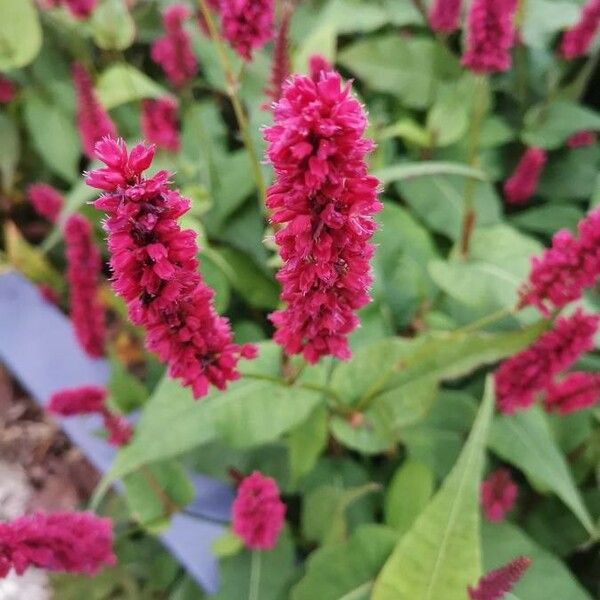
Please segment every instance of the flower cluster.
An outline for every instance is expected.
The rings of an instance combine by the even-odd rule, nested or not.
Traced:
[[[289,30],[292,14],[292,5],[286,2],[283,6],[282,13],[274,39],[271,72],[269,84],[265,92],[268,98],[275,102],[279,101],[283,91],[283,87],[290,74],[289,45]]]
[[[175,98],[169,97],[144,100],[142,104],[141,123],[141,128],[144,138],[158,147],[162,148],[175,152],[179,150],[180,146],[180,141],[179,132],[177,124],[178,110],[178,104]]]
[[[517,4],[517,0],[473,0],[468,14],[467,47],[462,59],[462,64],[476,73],[487,73],[508,70],[511,65],[510,50],[515,42],[515,34],[513,22]]]
[[[594,336],[600,323],[600,315],[587,315],[578,309],[572,316],[557,318],[552,330],[542,335],[533,345],[503,362],[495,373],[495,383],[498,409],[503,413],[510,414],[520,409],[528,408],[535,401],[535,395],[550,386],[555,376],[571,366],[584,353],[592,349],[594,344]]]
[[[596,208],[585,217],[578,225],[578,237],[576,238],[567,230],[560,230],[553,237],[551,247],[545,250],[541,257],[533,257],[529,278],[520,291],[520,306],[534,305],[546,316],[554,308],[561,308],[571,302],[580,298],[584,289],[592,286],[600,276],[600,208]]]
[[[88,354],[93,357],[99,357],[103,355],[106,335],[104,317],[104,309],[98,300],[98,287],[101,271],[101,254],[93,242],[91,225],[84,217],[78,214],[74,214],[68,218],[65,225],[64,234],[66,247],[67,269],[67,278],[69,283],[71,316],[76,335],[81,345]]]
[[[247,61],[251,61],[253,51],[262,47],[273,37],[274,4],[273,0],[220,0],[219,9],[221,24],[221,33],[223,37],[240,56]]]
[[[434,0],[429,11],[429,24],[432,30],[445,33],[451,33],[458,29],[462,4],[462,0]]]
[[[532,147],[527,149],[521,158],[514,172],[504,185],[504,194],[507,202],[511,204],[520,204],[524,203],[531,198],[535,192],[537,187],[539,178],[547,159],[546,152],[540,148]]]
[[[345,360],[351,355],[346,336],[358,326],[355,311],[370,302],[368,289],[371,282],[369,261],[375,249],[369,241],[375,229],[373,214],[381,208],[377,198],[378,179],[368,176],[365,155],[373,149],[373,143],[363,137],[366,125],[366,117],[362,107],[350,94],[350,85],[343,85],[339,74],[332,71],[313,71],[314,77],[295,76],[286,86],[281,99],[274,107],[274,124],[264,132],[268,145],[267,154],[277,176],[267,195],[267,207],[272,210],[272,223],[286,225],[275,235],[283,265],[276,278],[282,285],[281,299],[288,305],[270,316],[277,329],[274,338],[290,354],[303,353],[307,362],[314,363],[323,355],[332,355]]]
[[[191,14],[190,10],[185,4],[174,4],[167,7],[163,13],[163,24],[166,34],[154,41],[151,47],[151,57],[154,62],[161,66],[171,84],[176,87],[180,87],[186,84],[197,72],[197,61],[192,48],[190,36],[183,26],[184,22]]]
[[[89,159],[93,158],[95,144],[105,136],[116,136],[116,128],[109,116],[96,97],[90,76],[81,64],[75,63],[72,67],[72,77],[76,93],[77,107],[77,123],[79,134],[84,152]]]
[[[97,0],[62,0],[63,3],[71,13],[74,17],[82,19],[89,17],[94,10],[97,4]]]
[[[114,291],[126,301],[130,318],[137,325],[145,327],[147,347],[168,364],[171,376],[183,380],[184,385],[190,386],[196,399],[206,394],[210,383],[223,390],[229,381],[239,378],[237,364],[240,357],[253,358],[256,351],[252,345],[235,346],[228,321],[216,313],[213,302],[214,293],[203,281],[198,272],[197,249],[194,231],[180,229],[176,220],[189,210],[189,202],[169,187],[168,173],[162,171],[147,179],[142,174],[152,162],[155,149],[139,144],[128,153],[124,142],[107,138],[97,145],[97,156],[107,167],[87,173],[87,185],[106,191],[95,203],[96,208],[105,211],[108,217],[105,223],[111,260]]]
[[[506,469],[498,469],[489,475],[487,479],[482,482],[481,487],[481,503],[487,520],[491,522],[498,522],[503,520],[505,516],[514,506],[518,493],[518,487],[512,480],[510,472]]]
[[[507,564],[486,574],[480,579],[476,588],[469,587],[468,592],[470,600],[502,600],[505,596],[523,576],[525,572],[529,567],[531,563],[530,559],[522,556],[514,559]]]
[[[19,575],[23,574],[28,567],[36,567],[50,570],[73,573],[94,574],[104,567],[115,564],[116,560],[112,550],[112,524],[109,519],[101,518],[89,513],[59,513],[49,514],[35,513],[10,522],[0,523],[0,577],[6,577],[12,568]]]
[[[595,144],[597,140],[597,135],[595,132],[587,130],[583,130],[573,134],[567,139],[566,144],[568,148],[573,149],[590,146]]]
[[[14,83],[9,79],[5,77],[0,74],[0,103],[5,104],[10,102],[14,97],[16,92]]]
[[[106,404],[107,393],[105,388],[97,386],[80,386],[82,387],[63,389],[53,394],[48,403],[47,408],[49,412],[66,417],[84,415],[96,414],[101,416],[108,434],[108,442],[114,446],[122,446],[130,442],[134,430],[125,418],[110,411]]]
[[[27,189],[27,196],[37,214],[52,223],[56,222],[64,204],[64,198],[56,189],[49,185],[44,183],[31,184]]]
[[[582,11],[579,21],[572,28],[565,32],[561,40],[560,47],[560,53],[564,59],[569,60],[582,56],[587,52],[600,26],[600,0],[588,0]]]
[[[544,400],[544,407],[549,412],[557,412],[560,414],[566,414],[592,407],[600,400],[600,375],[584,372],[571,372],[565,378],[558,382],[550,384],[547,388]]]
[[[256,471],[249,476],[243,479],[237,490],[237,494],[232,507],[232,525],[234,533],[242,539],[248,548],[259,550],[269,550],[275,547],[280,533],[284,525],[286,506],[280,499],[279,492],[276,482],[272,478],[264,476],[260,472]]]

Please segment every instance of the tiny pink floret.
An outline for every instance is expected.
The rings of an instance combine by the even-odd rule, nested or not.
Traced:
[[[486,519],[491,522],[498,522],[503,520],[506,514],[514,507],[518,494],[518,487],[512,480],[510,472],[506,469],[497,469],[488,476],[481,484],[481,502]]]

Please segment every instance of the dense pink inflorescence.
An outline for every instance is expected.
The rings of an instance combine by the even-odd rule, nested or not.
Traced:
[[[144,100],[142,104],[141,123],[141,127],[142,133],[145,139],[159,147],[175,152],[179,150],[180,146],[180,138],[177,124],[178,114],[178,108],[177,99],[170,97],[164,97],[164,98]]]
[[[451,33],[458,29],[462,4],[462,0],[434,0],[429,11],[429,24],[432,30],[447,33]]]
[[[91,226],[85,218],[78,214],[74,214],[68,218],[65,225],[64,234],[66,247],[67,269],[67,278],[69,283],[71,316],[76,335],[81,345],[88,354],[93,357],[99,357],[103,355],[106,335],[104,309],[98,300],[98,289],[101,272],[101,257],[98,248],[94,245]]]
[[[0,523],[0,577],[6,577],[12,568],[19,575],[23,574],[28,567],[36,567],[56,571],[75,573],[94,574],[106,566],[115,565],[116,559],[112,550],[112,522],[108,519],[100,518],[90,513],[60,513],[48,514],[36,513],[8,522]]]
[[[560,52],[563,58],[570,60],[583,55],[587,52],[600,26],[600,0],[588,0],[582,11],[579,21],[570,29],[564,33],[560,45]]]
[[[504,193],[506,200],[509,204],[521,204],[527,202],[535,193],[542,170],[547,160],[547,156],[545,151],[539,148],[532,147],[527,149],[521,158],[514,172],[504,185]]]
[[[197,73],[197,61],[192,48],[190,35],[183,27],[184,22],[191,14],[190,10],[185,4],[174,4],[167,7],[163,13],[163,24],[166,34],[154,41],[151,48],[151,57],[153,61],[161,66],[171,84],[176,87],[180,87],[186,84]]]
[[[505,516],[514,506],[518,493],[518,487],[512,480],[510,472],[506,469],[497,469],[488,476],[481,484],[481,502],[485,516],[489,522],[498,522],[503,520]]]
[[[346,336],[359,325],[355,312],[370,301],[368,288],[371,282],[369,261],[375,249],[369,241],[376,227],[373,214],[382,208],[377,198],[378,179],[368,175],[365,155],[373,149],[373,143],[363,137],[367,121],[361,105],[350,95],[350,85],[343,86],[339,74],[325,70],[314,73],[314,79],[298,75],[286,85],[282,98],[274,107],[274,125],[266,130],[267,154],[277,176],[267,195],[267,207],[272,210],[272,223],[286,225],[275,236],[284,263],[277,276],[283,287],[281,298],[288,305],[270,316],[277,329],[274,338],[290,354],[303,353],[306,360],[314,364],[324,354],[346,359],[351,355]]]
[[[557,412],[561,414],[566,414],[595,406],[600,400],[600,375],[584,372],[572,372],[559,382],[552,383],[547,387],[544,399],[544,407],[549,412]]]
[[[96,6],[98,0],[62,0],[62,4],[66,6],[73,16],[81,19],[89,17],[94,10]]]
[[[583,130],[573,134],[567,139],[566,144],[570,149],[575,149],[577,148],[590,146],[595,144],[597,140],[597,135],[595,132],[587,130]]]
[[[64,198],[57,190],[48,184],[40,183],[30,185],[27,189],[27,196],[37,214],[52,223],[56,222],[64,203]]]
[[[238,488],[236,497],[232,507],[232,525],[234,533],[242,539],[248,548],[259,550],[269,550],[275,547],[280,533],[284,525],[286,506],[281,500],[276,482],[271,478],[263,475],[255,470],[251,475],[243,479]]]
[[[592,349],[594,345],[594,337],[600,322],[600,315],[587,315],[578,309],[572,316],[557,318],[552,330],[544,334],[530,347],[506,360],[500,365],[495,374],[495,384],[498,409],[503,413],[510,414],[520,409],[528,408],[534,402],[536,394],[549,386],[555,376],[572,365],[584,353]]]
[[[523,576],[532,562],[529,558],[520,556],[514,559],[507,564],[481,577],[476,588],[469,587],[468,590],[470,600],[502,600],[505,596]]]
[[[77,105],[77,125],[84,152],[89,159],[94,158],[94,145],[105,136],[116,136],[116,128],[109,116],[96,97],[90,76],[82,65],[75,63],[72,67],[72,77],[76,93]]]
[[[37,286],[38,290],[44,301],[45,301],[56,306],[60,305],[59,304],[59,297],[56,291],[48,284],[42,283]]]
[[[560,230],[553,237],[552,246],[544,251],[541,257],[533,257],[531,270],[528,280],[520,290],[520,306],[532,305],[537,307],[543,314],[548,315],[551,310],[564,307],[568,303],[580,298],[584,289],[592,286],[600,276],[600,208],[596,208],[585,217],[578,225],[578,238],[574,237],[568,230]]]
[[[184,385],[190,386],[196,399],[206,394],[210,383],[223,390],[228,382],[239,378],[237,364],[240,357],[251,358],[256,354],[252,345],[235,346],[228,321],[216,313],[213,302],[214,293],[203,281],[198,271],[196,236],[192,230],[181,230],[176,220],[189,210],[189,202],[169,187],[168,173],[162,171],[147,179],[142,174],[152,163],[154,148],[139,144],[128,153],[124,142],[107,138],[97,145],[97,157],[107,166],[87,174],[87,185],[106,191],[95,203],[96,208],[106,211],[108,217],[105,223],[113,273],[113,288],[126,301],[130,318],[137,325],[145,327],[147,347],[168,364],[171,376],[182,379]]]
[[[467,46],[462,59],[462,64],[476,73],[487,73],[506,70],[510,68],[511,62],[510,50],[514,43],[516,37],[513,23],[517,0],[472,0],[468,17]]]
[[[16,92],[15,86],[12,81],[5,77],[0,74],[0,103],[7,103],[11,101],[14,97]]]
[[[292,5],[286,2],[284,5],[282,13],[274,39],[271,72],[269,84],[265,92],[268,97],[274,102],[279,101],[283,91],[283,87],[290,74],[289,45],[289,30],[292,14]]]
[[[221,33],[224,39],[228,41],[232,48],[246,61],[252,60],[253,51],[262,47],[273,37],[274,4],[273,0],[220,0],[219,10],[221,18]]]

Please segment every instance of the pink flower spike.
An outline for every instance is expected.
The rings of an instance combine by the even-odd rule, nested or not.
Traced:
[[[240,358],[253,358],[256,353],[255,346],[234,344],[229,322],[215,312],[213,299],[214,293],[204,282],[198,272],[196,235],[192,230],[181,230],[176,220],[189,210],[190,203],[175,190],[170,189],[167,172],[162,171],[147,179],[142,173],[152,164],[153,148],[139,144],[128,153],[123,140],[105,139],[97,145],[97,155],[107,166],[87,174],[85,182],[106,192],[95,203],[95,207],[107,213],[105,228],[108,233],[108,246],[111,257],[112,280],[114,291],[127,302],[129,316],[133,323],[146,328],[146,346],[169,366],[169,374],[190,387],[196,398],[206,395],[210,384],[222,390],[230,382],[239,378],[237,364]]]
[[[597,135],[595,132],[587,130],[583,130],[573,134],[567,139],[566,144],[568,148],[572,149],[576,149],[581,147],[585,147],[594,145],[597,141]]]
[[[163,24],[166,34],[154,41],[151,47],[151,58],[156,64],[160,65],[171,84],[178,88],[183,86],[193,78],[197,71],[197,61],[193,51],[190,36],[183,26],[185,21],[191,14],[190,10],[185,4],[174,4],[167,7],[163,13]]]
[[[142,101],[141,125],[142,133],[145,139],[159,147],[175,152],[179,151],[180,145],[179,131],[177,126],[178,112],[178,105],[176,100],[170,97]]]
[[[64,232],[66,246],[67,268],[67,278],[69,283],[71,316],[76,335],[83,349],[92,357],[103,357],[106,334],[105,325],[105,311],[98,299],[98,292],[102,266],[100,252],[94,244],[92,237],[92,228],[88,221],[79,214],[72,214],[66,222]]]
[[[512,480],[510,472],[506,469],[497,469],[484,480],[481,485],[481,503],[487,520],[491,522],[498,522],[503,520],[506,513],[510,511],[514,506],[518,493],[518,487]]]
[[[75,18],[82,19],[88,18],[91,15],[95,8],[98,0],[62,0],[62,3],[67,7],[70,12]]]
[[[462,59],[462,64],[475,73],[489,73],[509,70],[511,64],[510,51],[516,39],[513,20],[517,4],[517,0],[472,0],[468,16],[467,47]]]
[[[97,386],[82,386],[75,388],[66,388],[54,393],[49,400],[47,406],[48,411],[55,414],[66,417],[89,414],[102,413],[107,394],[105,388]]]
[[[223,37],[243,60],[251,62],[253,51],[263,47],[273,37],[274,5],[273,0],[221,0],[219,10],[221,17],[221,31]]]
[[[600,26],[600,0],[588,0],[583,9],[579,21],[570,29],[564,33],[560,45],[560,54],[566,60],[570,60],[577,58],[586,54]]]
[[[363,137],[367,122],[363,107],[350,94],[350,85],[343,85],[340,75],[333,71],[320,71],[318,82],[309,77],[296,76],[285,86],[282,98],[274,107],[274,125],[265,130],[268,159],[275,169],[275,181],[267,193],[267,206],[272,212],[271,222],[286,224],[275,235],[283,265],[276,278],[282,285],[281,299],[288,305],[270,316],[277,329],[274,338],[288,354],[302,353],[308,362],[315,363],[325,354],[347,359],[351,355],[346,336],[360,324],[355,312],[370,301],[369,288],[372,280],[369,263],[375,248],[369,241],[376,227],[373,214],[382,208],[377,198],[378,180],[368,175],[365,155],[373,149],[373,143]]]
[[[106,408],[102,414],[104,422],[104,425],[108,433],[108,443],[113,446],[121,447],[129,443],[133,435],[133,427],[127,420],[125,417],[110,412]]]
[[[523,576],[525,572],[529,567],[532,561],[529,558],[520,556],[514,559],[506,565],[492,571],[485,575],[480,579],[476,588],[469,587],[468,590],[470,600],[502,600],[505,596]]]
[[[30,566],[53,571],[93,575],[106,566],[113,566],[117,561],[112,549],[113,540],[111,519],[100,518],[90,513],[59,513],[50,514],[37,513],[19,518],[11,522],[0,523],[0,578],[6,577],[13,568],[17,575],[22,575]]]
[[[312,54],[309,59],[309,71],[310,77],[313,81],[318,82],[320,78],[321,72],[325,71],[326,72],[333,71],[333,67],[329,61],[326,58],[319,54]]]
[[[544,408],[549,412],[557,412],[562,415],[590,408],[596,405],[600,400],[600,375],[583,372],[573,372],[557,383],[553,382],[547,387],[544,402]]]
[[[83,66],[75,62],[72,67],[72,77],[76,93],[77,107],[77,125],[84,153],[90,159],[94,157],[94,145],[105,136],[116,136],[116,128],[109,116],[96,97],[90,76]]]
[[[289,29],[293,10],[291,3],[285,2],[283,6],[282,13],[275,37],[273,47],[273,52],[270,81],[265,93],[273,102],[277,102],[281,97],[284,85],[290,74],[289,45]]]
[[[0,104],[5,104],[10,102],[14,97],[16,93],[16,88],[12,81],[5,77],[0,74]]]
[[[37,214],[52,223],[56,223],[58,217],[64,204],[64,197],[54,188],[48,184],[40,183],[30,185],[27,189],[27,196]]]
[[[242,539],[248,548],[255,550],[270,550],[274,548],[285,522],[286,505],[280,500],[279,492],[276,482],[271,478],[265,476],[255,470],[251,475],[243,479],[237,490],[237,494],[232,507],[232,525],[234,533]]]
[[[451,33],[458,29],[461,10],[462,0],[434,0],[431,6],[429,14],[429,25],[433,31],[447,33]]]
[[[600,315],[586,315],[579,308],[573,315],[556,319],[552,330],[544,334],[530,347],[506,360],[497,369],[494,377],[498,410],[505,414],[511,414],[518,410],[527,409],[535,400],[535,395],[548,387],[554,376],[573,365],[582,354],[594,348],[594,338],[600,323]]]
[[[504,192],[507,203],[516,205],[526,203],[535,192],[537,188],[539,178],[547,159],[546,152],[539,148],[532,147],[527,149],[521,158],[514,172],[504,185]]]

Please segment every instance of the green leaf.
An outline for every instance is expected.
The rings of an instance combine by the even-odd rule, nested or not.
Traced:
[[[409,459],[402,464],[395,473],[386,492],[384,506],[385,523],[396,530],[400,536],[407,532],[428,503],[433,493],[434,487],[434,475],[426,465]]]
[[[306,575],[292,590],[290,600],[368,600],[374,579],[393,549],[396,537],[393,531],[380,525],[369,524],[358,527],[347,542],[323,547],[311,554],[307,562]]]
[[[114,63],[101,74],[96,83],[96,92],[99,100],[106,109],[111,109],[125,103],[146,98],[155,98],[168,95],[166,90],[133,66],[125,63]]]
[[[2,142],[0,145],[0,172],[3,192],[8,192],[13,186],[15,172],[20,156],[21,147],[19,134],[17,126],[13,118],[3,112],[0,112],[0,139]]]
[[[326,447],[328,436],[327,418],[328,414],[326,406],[318,406],[311,414],[306,421],[294,429],[290,434],[287,441],[289,456],[291,485],[295,486],[301,477],[312,471],[320,455]]]
[[[483,181],[487,181],[488,177],[485,172],[479,169],[458,163],[427,161],[416,163],[402,163],[384,168],[372,173],[384,184],[406,180],[410,180],[420,177],[428,177],[440,175],[455,175],[473,178]]]
[[[121,0],[104,0],[95,9],[92,14],[90,23],[93,37],[96,44],[101,48],[107,50],[124,50],[130,46],[134,41],[136,33],[135,23],[126,6]]]
[[[532,563],[525,575],[515,587],[514,593],[524,600],[547,600],[551,599],[580,600],[593,600],[590,596],[562,562],[553,555],[535,543],[513,524],[507,522],[492,524],[484,522],[482,529],[483,557],[486,572],[507,563],[515,557],[520,555],[532,558]]]
[[[578,5],[570,1],[560,0],[528,0],[524,5],[523,23],[521,33],[524,43],[529,46],[545,50],[550,44],[556,33],[575,24],[578,18],[580,9]]]
[[[479,489],[484,460],[486,439],[493,412],[493,384],[490,377],[487,383],[484,399],[469,438],[455,466],[434,498],[417,519],[412,527],[401,539],[376,580],[371,600],[439,600],[464,600],[467,586],[478,580],[481,570],[479,495]]]
[[[303,73],[307,73],[309,60],[312,55],[316,54],[320,54],[331,63],[335,63],[335,59],[337,42],[337,33],[335,24],[326,20],[320,20],[318,24],[303,41],[294,58],[294,72]]]
[[[40,51],[42,40],[42,32],[37,10],[32,0],[0,0],[0,13],[2,17],[0,21],[0,71],[6,71],[24,66],[32,62]]]
[[[498,416],[493,424],[490,440],[490,448],[504,460],[516,466],[535,482],[540,482],[556,493],[572,511],[590,534],[594,534],[594,525],[591,517],[581,498],[568,466],[553,437],[545,416],[539,406],[510,416]]]
[[[534,107],[528,111],[525,117],[525,129],[522,136],[523,141],[530,146],[536,146],[547,149],[556,149],[562,146],[569,136],[576,132],[583,130],[600,130],[600,115],[593,111],[578,104],[560,101],[556,101],[547,106],[545,104]]]
[[[568,205],[562,205],[549,204],[530,208],[511,216],[510,221],[521,228],[537,233],[541,233],[550,235],[562,228],[567,228],[575,231],[578,222],[583,216],[583,211],[576,206]]]
[[[461,234],[464,211],[465,179],[454,175],[433,175],[428,177],[421,177],[399,182],[397,186],[401,194],[414,213],[435,231],[446,235],[456,241]],[[478,226],[492,225],[501,221],[501,201],[492,185],[486,182],[479,182],[475,187],[475,206]]]
[[[148,391],[144,385],[137,377],[130,373],[120,360],[115,357],[110,357],[110,363],[111,367],[110,374],[110,378],[107,386],[114,404],[123,412],[129,412],[143,405],[148,396]]]
[[[374,483],[369,483],[359,487],[347,489],[338,486],[328,485],[316,488],[305,496],[302,511],[302,530],[307,539],[325,545],[342,542],[348,536],[348,527],[346,512],[352,503],[369,493],[379,490],[380,486]]]
[[[280,536],[276,547],[269,551],[255,551],[251,552],[247,550],[221,560],[219,565],[220,577],[220,584],[219,591],[210,599],[217,600],[280,600],[287,596],[286,590],[295,570],[295,558],[294,547],[289,533],[286,529]]]
[[[35,94],[31,89],[25,96],[24,111],[25,121],[34,146],[50,169],[55,173],[70,182],[74,182],[78,176],[80,153],[80,141],[74,123],[73,115],[66,115],[58,105],[48,103],[44,98]]]
[[[167,526],[169,517],[193,500],[195,491],[183,468],[179,463],[172,461],[161,461],[127,476],[124,480],[125,497],[131,513],[139,523],[154,532],[160,531]]]
[[[214,555],[219,558],[223,558],[229,556],[233,556],[242,550],[244,546],[243,541],[228,527],[222,535],[214,540],[211,546],[211,549]]]

